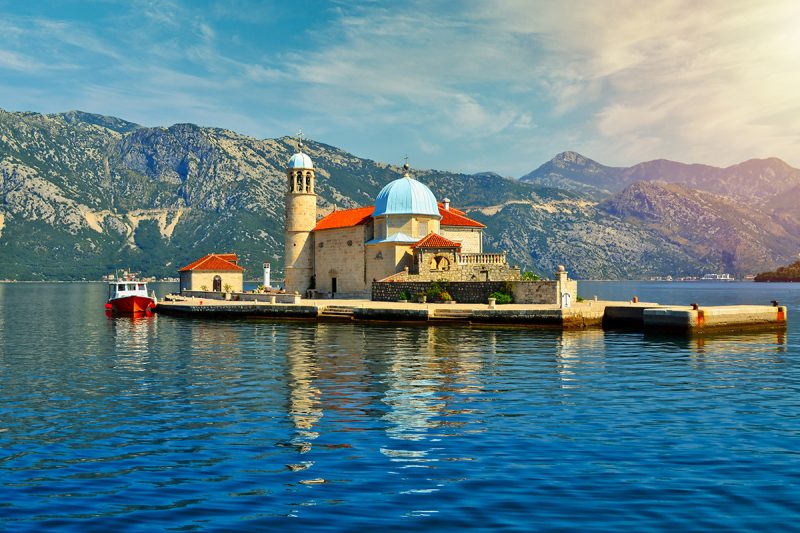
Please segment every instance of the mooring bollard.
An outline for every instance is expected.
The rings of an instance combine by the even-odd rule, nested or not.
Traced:
[[[633,298],[632,302],[634,303],[638,303],[639,301],[638,296],[633,296]]]
[[[691,309],[694,310],[698,310],[699,308],[699,304],[695,303],[693,303],[689,305],[691,305]]]
[[[488,298],[488,308],[491,309],[495,309],[496,302],[496,298]]]

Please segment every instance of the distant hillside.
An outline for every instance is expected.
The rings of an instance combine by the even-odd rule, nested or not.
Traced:
[[[282,271],[285,164],[298,145],[292,137],[259,140],[222,129],[183,124],[149,129],[124,120],[76,111],[50,115],[0,112],[0,279],[96,279],[120,266],[157,276],[175,276],[177,268],[208,252],[238,252],[249,277],[258,277],[262,260],[273,261],[277,277]],[[564,153],[548,169],[553,179],[530,182],[504,178],[490,171],[469,175],[436,170],[411,169],[440,198],[449,197],[454,205],[487,225],[485,250],[508,251],[510,263],[549,276],[560,263],[579,278],[636,278],[660,275],[690,275],[723,270],[732,264],[736,272],[754,272],[784,264],[796,240],[790,236],[796,223],[789,204],[775,221],[760,208],[738,204],[737,216],[767,230],[704,218],[708,205],[698,200],[684,205],[680,217],[659,216],[626,197],[598,206],[598,197],[609,198],[623,169],[601,166],[574,153]],[[398,167],[365,159],[311,140],[303,147],[317,165],[319,216],[338,208],[371,204],[382,186],[401,175]],[[674,206],[692,196],[649,192],[654,202]],[[774,242],[780,232],[767,223],[783,224],[788,232],[781,247]],[[706,242],[703,236],[716,227],[730,236]],[[682,217],[703,223],[681,224]]]
[[[625,220],[633,219],[648,226],[695,257],[708,263],[720,265],[723,271],[738,275],[748,274],[756,270],[768,268],[778,262],[786,262],[796,255],[800,247],[800,228],[786,225],[778,217],[761,213],[727,198],[691,189],[678,185],[659,182],[636,182],[613,197],[599,204],[600,209]]]
[[[795,261],[795,262],[787,266],[780,267],[774,271],[763,272],[755,276],[755,282],[800,282],[800,261]]]
[[[683,185],[687,187],[730,197],[745,203],[768,207],[772,204],[781,202],[783,193],[793,190],[796,197],[800,183],[800,171],[777,158],[754,159],[724,168],[698,164],[686,164],[661,159],[637,164],[631,167],[608,167],[573,152],[563,152],[520,179],[525,182],[540,185],[556,186],[571,190],[585,192],[596,197],[618,192],[636,181],[659,181]]]

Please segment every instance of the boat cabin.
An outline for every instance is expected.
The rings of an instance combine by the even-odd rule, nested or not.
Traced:
[[[130,296],[137,296],[148,297],[147,288],[145,282],[121,281],[116,281],[109,283],[108,294],[108,300],[122,298]]]

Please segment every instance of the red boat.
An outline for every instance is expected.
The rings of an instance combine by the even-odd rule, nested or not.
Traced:
[[[106,310],[114,313],[137,314],[149,313],[156,307],[155,294],[148,296],[146,283],[134,280],[117,280],[109,283],[109,287],[108,300],[105,306]]]

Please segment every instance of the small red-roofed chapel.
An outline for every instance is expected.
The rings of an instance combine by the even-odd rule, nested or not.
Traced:
[[[234,254],[215,254],[211,253],[185,266],[179,270],[181,291],[243,292],[243,275],[245,269],[238,265],[238,256]]]

